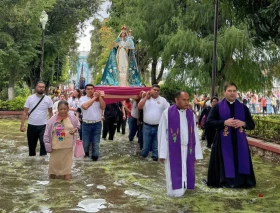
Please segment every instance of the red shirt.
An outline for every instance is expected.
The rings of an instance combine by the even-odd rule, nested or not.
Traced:
[[[266,107],[266,100],[263,96],[263,98],[261,98],[261,103],[262,107]]]
[[[125,109],[126,114],[128,118],[131,117],[131,112],[132,106],[129,100],[128,102],[126,101],[123,102],[123,103],[126,108],[130,110],[130,112],[129,112]]]

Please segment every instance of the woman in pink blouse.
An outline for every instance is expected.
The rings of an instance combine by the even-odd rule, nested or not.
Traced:
[[[79,121],[74,115],[69,113],[69,105],[67,101],[62,100],[58,104],[58,113],[49,119],[46,128],[44,135],[44,141],[47,153],[50,153],[49,170],[49,174],[50,178],[55,178],[61,176],[63,176],[65,180],[70,180],[72,177],[71,171],[73,154],[73,147],[75,143],[76,139],[75,133],[79,131],[80,125]]]

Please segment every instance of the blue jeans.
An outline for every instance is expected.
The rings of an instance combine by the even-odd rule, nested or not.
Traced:
[[[92,144],[92,157],[99,157],[99,146],[101,134],[101,128],[102,126],[101,121],[99,122],[90,124],[83,122],[82,125],[82,133],[83,143],[84,149],[86,156],[89,156],[89,151],[90,141]]]
[[[128,118],[129,130],[129,137],[128,135],[129,141],[133,141],[134,138],[136,134],[138,129],[137,120],[137,119],[131,116],[131,117]]]
[[[273,109],[271,104],[267,104],[267,113],[272,113],[272,109]]]
[[[255,113],[256,113],[256,104],[252,104],[252,112]]]
[[[143,157],[147,157],[151,148],[152,148],[152,157],[157,158],[158,158],[158,142],[157,138],[158,126],[152,126],[146,125],[144,122],[143,129],[143,144],[142,155]]]
[[[140,148],[141,151],[143,148],[143,122],[142,122],[137,126],[139,127],[138,130],[138,141]]]

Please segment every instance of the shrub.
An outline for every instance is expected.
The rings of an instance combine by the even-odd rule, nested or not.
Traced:
[[[25,101],[26,101],[26,98],[24,97],[16,97],[16,98],[10,101],[9,102],[9,110],[23,110]]]
[[[262,139],[263,139],[266,141],[270,141],[278,143],[280,142],[280,123],[279,118],[280,120],[280,115],[274,115],[262,116],[254,115],[252,116],[255,122],[255,129],[250,131],[248,131],[248,135]]]
[[[30,94],[30,89],[26,87],[22,88],[17,86],[16,85],[15,90],[16,97],[20,96],[21,97],[28,97]]]
[[[186,86],[178,85],[174,86],[174,87],[166,85],[166,84],[163,85],[161,85],[160,94],[162,96],[166,98],[168,102],[173,103],[175,102],[174,98],[175,98],[174,96],[176,92],[180,91],[184,91],[188,92],[188,93],[190,97],[191,100],[192,94],[191,89]]]
[[[280,124],[280,115],[270,115],[264,116],[256,115],[252,115],[253,119],[256,120],[268,121],[275,122],[279,122]]]
[[[3,110],[8,110],[9,106],[8,108],[9,104],[8,101],[4,101],[0,100],[0,109]]]
[[[11,100],[1,101],[0,99],[0,109],[3,110],[12,110],[10,111],[23,110],[24,108],[24,104],[26,100],[26,97],[16,97],[15,99]]]

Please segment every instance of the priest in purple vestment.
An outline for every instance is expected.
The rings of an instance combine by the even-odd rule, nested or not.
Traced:
[[[159,154],[160,162],[165,164],[167,195],[173,197],[182,197],[187,189],[194,189],[195,181],[195,170],[194,168],[196,160],[203,159],[202,152],[197,130],[195,116],[193,112],[188,109],[189,99],[188,93],[184,92],[178,92],[175,96],[176,104],[171,106],[164,111],[160,120],[158,131]]]
[[[216,129],[216,133],[211,153],[208,171],[207,185],[213,187],[242,188],[247,188],[254,187],[256,183],[250,152],[246,135],[246,130],[253,130],[255,126],[249,110],[243,103],[241,103],[236,99],[237,95],[237,86],[233,83],[226,83],[224,87],[224,94],[225,98],[211,109],[205,125]]]

